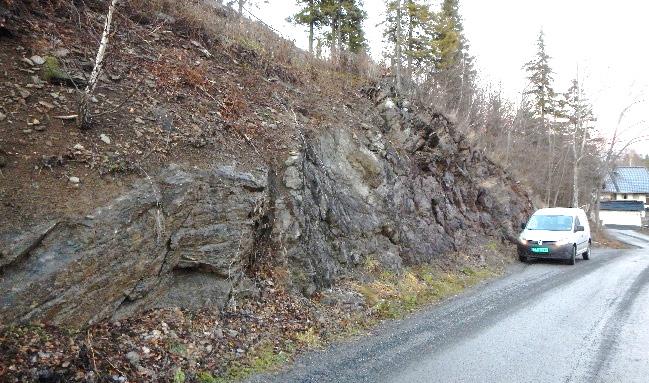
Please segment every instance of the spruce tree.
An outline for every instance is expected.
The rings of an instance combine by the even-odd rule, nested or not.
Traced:
[[[468,41],[464,35],[462,20],[459,10],[459,0],[444,0],[441,9],[436,15],[434,24],[432,46],[435,77],[447,92],[446,109],[458,115],[461,110],[466,115],[471,103],[466,101],[473,99],[474,94],[476,73],[473,63],[473,58],[469,53],[469,46]]]
[[[319,9],[322,15],[322,23],[331,29],[325,36],[330,46],[333,58],[337,59],[341,51],[348,50],[354,53],[359,53],[365,49],[366,45],[365,35],[363,29],[362,24],[367,15],[363,8],[363,4],[361,0],[321,0]]]
[[[469,59],[468,52],[468,43],[464,35],[463,25],[459,10],[459,0],[444,0],[440,11],[437,16],[434,31],[435,37],[433,41],[433,46],[436,51],[436,70],[447,70],[454,66],[459,64],[463,59]]]
[[[309,27],[309,51],[312,55],[314,52],[314,48],[315,32],[321,25],[323,21],[323,16],[321,10],[321,0],[297,0],[297,3],[303,6],[301,10],[290,19],[292,21],[297,24],[306,25]]]
[[[407,0],[405,4],[406,10],[406,18],[407,26],[406,31],[407,35],[405,41],[405,54],[407,62],[407,76],[409,80],[413,80],[414,70],[414,66],[419,66],[431,60],[432,54],[431,46],[433,14],[428,5],[412,0]]]
[[[428,5],[416,0],[393,0],[387,2],[387,16],[385,21],[386,27],[384,33],[387,41],[392,48],[388,54],[393,61],[398,84],[403,76],[402,65],[406,67],[405,79],[410,82],[416,77],[414,72],[415,68],[424,66],[432,61],[432,51],[431,47],[433,14]]]
[[[537,50],[534,58],[524,65],[524,70],[528,73],[527,78],[530,84],[530,89],[525,93],[534,97],[536,116],[545,127],[548,117],[554,113],[556,104],[556,94],[553,88],[553,72],[550,66],[550,57],[546,52],[544,32],[540,31],[537,41]]]
[[[556,116],[557,106],[556,94],[553,88],[553,72],[550,66],[550,56],[547,54],[546,49],[543,31],[540,31],[537,41],[537,50],[534,58],[523,66],[528,75],[528,79],[530,84],[530,88],[525,94],[532,96],[534,100],[535,117],[541,130],[541,134],[547,131],[547,140],[548,148],[547,157],[548,161],[547,165],[546,194],[545,202],[549,207],[552,181],[554,150],[553,134],[554,130],[552,117]]]
[[[362,1],[358,0],[348,0],[342,2],[344,11],[344,16],[342,20],[341,31],[342,38],[347,50],[353,53],[360,53],[365,51],[367,47],[365,33],[362,24],[367,17],[367,13],[363,9]]]

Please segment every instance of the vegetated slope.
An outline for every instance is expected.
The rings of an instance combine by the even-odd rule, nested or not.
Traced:
[[[296,295],[310,296],[344,278],[351,278],[368,262],[398,273],[403,266],[431,262],[444,254],[485,248],[488,242],[508,239],[532,207],[528,197],[513,180],[454,129],[452,122],[439,113],[408,105],[391,87],[389,79],[372,79],[351,70],[339,70],[311,58],[258,25],[238,20],[224,10],[194,3],[151,2],[148,7],[121,8],[117,18],[106,69],[93,106],[97,115],[92,130],[80,132],[66,116],[76,113],[75,81],[79,86],[91,68],[95,45],[89,41],[102,27],[103,1],[77,8],[67,3],[4,5],[0,57],[3,68],[0,146],[5,161],[1,170],[0,316],[2,324],[37,321],[76,326],[120,320],[150,308],[179,307],[194,310],[231,305],[254,296],[264,311],[269,287],[277,284],[287,305]]]

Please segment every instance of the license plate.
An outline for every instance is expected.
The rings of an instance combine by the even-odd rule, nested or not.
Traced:
[[[531,251],[535,253],[549,253],[549,248],[545,247],[538,247],[536,248],[532,248]]]

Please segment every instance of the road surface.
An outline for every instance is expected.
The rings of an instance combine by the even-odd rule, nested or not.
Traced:
[[[280,374],[254,377],[254,382],[649,382],[649,237],[629,231],[614,231],[614,236],[642,248],[626,250],[594,250],[590,261],[579,260],[575,266],[546,262],[516,265],[508,276],[471,290],[442,304],[425,310],[405,320],[386,323],[375,330],[372,335],[332,346],[326,350],[308,353],[300,357],[290,370]]]

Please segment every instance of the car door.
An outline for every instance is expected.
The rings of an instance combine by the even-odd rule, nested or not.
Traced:
[[[587,236],[585,230],[583,231],[575,231],[575,236],[578,253],[585,252],[587,248],[587,241],[588,243]],[[575,216],[575,218],[574,231],[578,226],[582,226],[581,221],[578,216]]]

